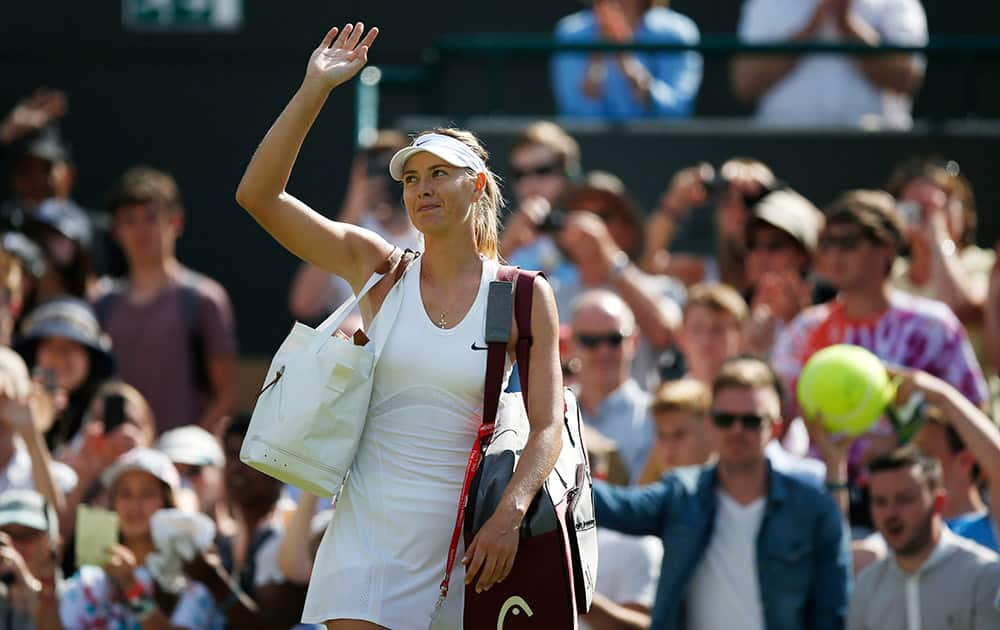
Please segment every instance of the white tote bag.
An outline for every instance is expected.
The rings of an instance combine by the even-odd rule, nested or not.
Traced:
[[[388,293],[368,331],[369,341],[363,347],[334,334],[347,316],[384,274],[374,273],[356,297],[350,298],[315,329],[297,321],[274,356],[255,406],[240,454],[242,462],[272,477],[320,497],[331,497],[339,491],[357,451],[369,407],[375,365],[398,313],[402,297],[399,278]],[[411,259],[405,255],[400,264],[407,264]]]

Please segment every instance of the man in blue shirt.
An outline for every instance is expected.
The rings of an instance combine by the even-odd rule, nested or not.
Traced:
[[[779,384],[768,364],[756,358],[739,357],[726,361],[713,383],[711,436],[718,449],[718,463],[674,470],[656,483],[637,488],[622,488],[595,481],[594,491],[598,525],[634,535],[660,535],[665,552],[651,626],[657,630],[731,628],[751,630],[842,629],[846,618],[850,577],[849,533],[836,505],[828,495],[773,469],[763,453],[781,409]]]
[[[1000,552],[997,533],[1000,529],[1000,519],[995,511],[1000,504],[1000,430],[990,418],[947,382],[922,371],[903,371],[899,397],[903,401],[914,391],[922,391],[928,403],[926,414],[929,421],[915,437],[915,442],[923,452],[940,461],[945,492],[945,502],[942,512],[946,524],[954,532],[996,552]],[[989,506],[983,499],[979,489],[984,477],[987,481],[985,486],[991,500]]]
[[[552,82],[558,113],[563,116],[619,120],[654,117],[689,117],[702,77],[702,58],[697,52],[625,52],[608,54],[575,52],[555,55],[552,62]],[[656,0],[595,0],[593,10],[585,10],[567,16],[560,20],[555,29],[555,40],[564,43],[699,43],[700,36],[697,26],[690,18],[669,9]]]

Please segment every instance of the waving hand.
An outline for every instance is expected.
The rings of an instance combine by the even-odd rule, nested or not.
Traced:
[[[358,21],[355,25],[347,24],[341,29],[334,27],[329,31],[310,58],[307,69],[307,77],[320,80],[329,90],[349,80],[367,63],[367,54],[379,31],[375,26],[364,35],[364,24]]]

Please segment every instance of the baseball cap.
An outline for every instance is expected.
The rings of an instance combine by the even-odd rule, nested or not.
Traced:
[[[389,173],[395,181],[402,181],[402,175],[407,160],[414,155],[421,152],[430,152],[453,166],[468,168],[477,173],[483,173],[487,170],[484,162],[469,146],[457,139],[446,135],[434,133],[428,133],[417,137],[411,145],[397,151],[392,158],[389,165]]]
[[[186,425],[168,431],[162,434],[156,444],[156,448],[167,455],[173,463],[195,466],[207,466],[222,467],[225,463],[225,457],[220,444],[214,435],[196,425]]]
[[[60,297],[40,303],[28,316],[23,326],[23,335],[14,347],[25,359],[29,365],[34,365],[38,344],[43,339],[53,337],[63,337],[76,342],[87,348],[91,355],[92,366],[91,370],[93,375],[103,378],[109,377],[114,371],[114,361],[110,351],[110,340],[103,332],[89,303],[77,297]]]
[[[53,515],[42,495],[36,491],[24,489],[10,489],[0,494],[0,527],[8,525],[19,525],[41,531],[51,531]]]
[[[165,484],[172,490],[177,490],[180,486],[180,476],[175,466],[166,454],[158,450],[140,447],[132,449],[119,457],[102,475],[102,482],[106,488],[111,488],[123,473],[133,471],[143,471],[153,476]]]
[[[752,229],[755,223],[766,223],[786,233],[794,239],[808,252],[815,252],[823,220],[823,214],[818,208],[802,195],[791,189],[785,188],[768,193],[753,206],[751,220],[748,227]]]

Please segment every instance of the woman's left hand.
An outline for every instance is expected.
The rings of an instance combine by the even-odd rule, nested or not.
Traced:
[[[469,584],[477,577],[476,592],[483,592],[505,579],[512,569],[518,546],[521,516],[503,508],[499,508],[478,532],[467,549],[462,561],[466,566],[465,584]]]

